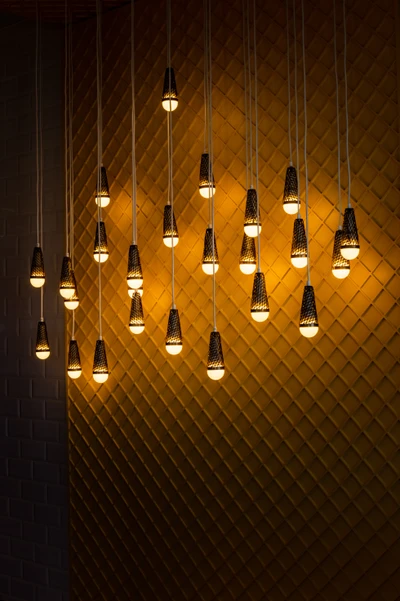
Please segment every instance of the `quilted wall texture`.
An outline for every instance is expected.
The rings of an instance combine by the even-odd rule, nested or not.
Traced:
[[[197,192],[200,157],[203,150],[203,46],[202,7],[198,0],[173,0],[172,50],[180,101],[173,118],[175,207],[181,239],[176,249],[176,287],[184,340],[183,353],[173,358],[165,352],[164,341],[171,300],[171,254],[162,242],[162,220],[167,184],[166,114],[159,104],[166,61],[165,3],[138,0],[136,25],[138,205],[139,244],[144,275],[145,333],[135,338],[128,329],[130,303],[125,277],[131,233],[131,169],[129,43],[129,5],[104,18],[104,163],[108,170],[112,202],[104,211],[111,256],[103,268],[103,325],[111,375],[105,385],[94,384],[91,374],[98,319],[97,268],[92,256],[95,222],[94,194],[96,173],[95,22],[89,21],[74,28],[74,124],[77,274],[82,299],[77,318],[83,377],[69,384],[72,599],[81,601],[114,600],[244,600],[395,601],[400,595],[399,374],[399,294],[398,126],[395,15],[393,2],[349,0],[348,39],[352,194],[361,236],[361,253],[346,281],[335,280],[329,267],[337,220],[337,172],[332,5],[311,0],[305,5],[308,84],[311,271],[319,308],[320,333],[313,341],[302,338],[298,324],[305,274],[289,264],[293,218],[285,215],[281,206],[285,172],[288,162],[285,5],[258,1],[260,141],[260,186],[263,223],[262,258],[270,300],[270,319],[258,325],[249,316],[252,278],[239,272],[238,261],[242,239],[245,189],[245,136],[242,49],[241,1],[216,2],[212,9],[213,103],[216,193],[216,226],[220,264],[217,280],[218,323],[224,346],[226,376],[217,384],[206,376],[206,359],[212,319],[211,280],[200,267],[208,205]],[[343,34],[340,26],[337,45],[343,50]],[[300,132],[303,137],[303,111],[301,107]],[[343,89],[341,85],[342,130],[343,134]]]

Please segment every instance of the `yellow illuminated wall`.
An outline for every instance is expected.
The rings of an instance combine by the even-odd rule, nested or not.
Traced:
[[[321,331],[313,341],[302,338],[297,327],[305,273],[290,266],[292,218],[284,214],[281,204],[285,171],[288,165],[285,3],[258,1],[260,141],[260,187],[263,224],[262,263],[270,299],[270,320],[258,325],[248,316],[252,278],[239,272],[238,261],[243,229],[245,162],[241,2],[234,0],[213,3],[213,115],[216,183],[216,228],[221,266],[217,275],[218,324],[224,344],[226,376],[216,384],[205,375],[208,340],[212,323],[211,280],[200,267],[208,204],[197,192],[199,162],[203,147],[203,52],[202,7],[198,0],[173,0],[173,58],[180,98],[178,110],[173,114],[175,210],[181,238],[176,250],[176,288],[184,339],[183,353],[174,358],[166,354],[164,340],[171,299],[171,252],[162,244],[162,217],[167,185],[166,115],[159,104],[166,61],[165,2],[138,0],[136,21],[138,205],[139,243],[144,274],[145,333],[135,338],[128,330],[130,304],[125,277],[131,233],[131,169],[129,45],[129,5],[104,16],[104,163],[108,171],[112,201],[104,213],[111,254],[103,269],[103,326],[111,374],[105,386],[97,386],[90,375],[97,332],[97,266],[92,257],[95,222],[94,194],[96,173],[95,22],[88,21],[74,30],[74,146],[77,276],[82,301],[76,315],[83,368],[82,378],[69,384],[72,600],[192,600],[395,601],[400,591],[399,382],[399,278],[398,113],[394,2],[348,0],[348,60],[352,193],[361,239],[361,253],[346,281],[335,280],[330,269],[332,242],[337,223],[337,171],[332,2],[306,1],[310,203],[310,249]],[[300,131],[303,136],[303,109],[300,101]],[[342,28],[337,43],[343,49]]]

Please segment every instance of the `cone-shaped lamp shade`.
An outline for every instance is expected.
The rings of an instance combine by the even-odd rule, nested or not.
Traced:
[[[332,272],[335,277],[339,279],[344,279],[349,275],[350,271],[350,264],[349,260],[344,258],[341,253],[341,248],[343,233],[342,229],[338,229],[335,234],[333,250],[332,261]]]
[[[41,247],[37,246],[34,249],[32,259],[30,275],[30,282],[33,287],[38,288],[42,287],[45,282],[45,273],[44,266],[43,253]]]
[[[209,177],[210,172],[209,159],[209,153],[203,153],[201,157],[200,171],[199,180],[199,191],[201,196],[205,198],[210,198],[215,192],[215,181],[212,173],[212,184]]]
[[[208,354],[207,369],[207,373],[208,377],[213,380],[217,380],[221,379],[224,375],[225,369],[223,353],[220,333],[216,331],[212,331],[210,335],[209,349]]]
[[[129,247],[128,263],[127,280],[128,285],[130,288],[137,289],[141,287],[143,283],[143,277],[138,246],[135,244]]]
[[[266,289],[265,276],[263,272],[257,272],[254,276],[252,295],[251,306],[251,315],[254,320],[258,322],[262,322],[269,318],[269,303]]]
[[[286,173],[284,190],[283,201],[283,207],[285,212],[292,215],[297,213],[299,204],[300,206],[298,195],[298,185],[296,169],[292,166],[288,166]]]
[[[207,228],[205,233],[203,255],[202,264],[202,268],[204,272],[208,275],[213,275],[213,237],[211,228]],[[214,236],[214,250],[215,268],[215,272],[217,272],[219,268],[219,262],[216,241]]]
[[[82,367],[79,352],[78,343],[75,339],[71,339],[69,345],[68,359],[67,372],[68,376],[72,379],[76,379],[79,378],[82,372]]]
[[[141,297],[138,291],[136,289],[132,297],[130,317],[129,323],[129,327],[132,333],[139,334],[143,332],[145,327]]]
[[[94,259],[98,262],[104,263],[108,259],[109,255],[108,245],[105,224],[103,221],[96,223],[96,229],[94,247]]]
[[[244,233],[243,238],[240,256],[239,266],[242,273],[247,274],[251,274],[255,271],[256,267],[256,255],[255,240]]]
[[[173,308],[170,311],[169,315],[167,331],[166,339],[165,343],[167,352],[172,355],[176,355],[180,353],[183,347],[179,314],[177,309]]]
[[[46,324],[44,320],[40,320],[38,323],[37,332],[36,347],[35,349],[36,355],[39,359],[43,360],[47,359],[50,355],[50,349],[47,332]]]
[[[96,188],[96,193],[95,200],[96,204],[103,208],[107,206],[110,202],[110,195],[107,175],[106,169],[103,165],[101,168],[100,185],[100,189],[98,194]]]
[[[299,328],[302,335],[308,338],[314,337],[317,333],[319,328],[315,297],[313,286],[307,285],[304,288],[301,310],[300,317],[300,323]]]
[[[358,232],[354,210],[353,208],[346,208],[344,212],[342,241],[340,250],[343,257],[349,260],[355,259],[358,255],[360,250]]]
[[[72,262],[70,256],[65,256],[63,259],[62,264],[59,288],[60,295],[65,299],[68,299],[72,297],[75,291],[76,287],[76,283],[74,273],[72,267]]]
[[[173,111],[177,108],[178,104],[178,95],[175,77],[174,70],[172,67],[168,67],[165,72],[163,89],[162,98],[162,107],[167,111]]]
[[[307,246],[307,242],[304,225],[304,222],[302,218],[295,218],[293,228],[293,233],[291,253],[291,261],[293,265],[298,268],[302,268],[306,266],[308,259]]]
[[[256,190],[252,188],[247,191],[246,205],[245,212],[244,232],[250,237],[257,237],[262,228],[261,225],[261,219],[258,223],[257,214],[257,194]]]
[[[102,339],[97,339],[94,356],[93,371],[93,376],[94,380],[98,383],[103,383],[107,380],[109,375],[105,344]]]
[[[163,236],[163,241],[166,246],[170,248],[177,245],[179,241],[179,236],[174,214],[173,214],[172,210],[171,205],[166,205],[164,208]]]
[[[77,285],[74,292],[74,293],[69,299],[65,299],[64,302],[64,307],[69,310],[74,310],[78,308],[79,304],[79,299]]]
[[[141,288],[136,289],[128,288],[128,294],[130,298],[134,298],[133,297],[136,291],[137,292],[138,292],[141,297],[143,297],[143,286],[139,287]]]

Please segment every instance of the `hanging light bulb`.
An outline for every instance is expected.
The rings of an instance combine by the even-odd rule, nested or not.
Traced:
[[[240,256],[239,266],[242,273],[247,275],[251,274],[255,271],[256,267],[256,253],[255,242],[254,238],[248,236],[244,232],[243,238]]]
[[[335,234],[333,250],[332,261],[332,272],[335,277],[339,279],[344,279],[349,275],[350,271],[350,265],[349,260],[344,258],[341,253],[341,247],[343,235],[342,229],[338,229]]]
[[[96,342],[93,367],[93,376],[94,380],[98,383],[104,383],[108,379],[109,373],[106,352],[104,340],[100,338]]]
[[[319,326],[313,286],[307,284],[304,288],[300,317],[300,324],[299,328],[302,335],[308,338],[314,337],[318,332]]]
[[[172,67],[168,67],[165,72],[163,89],[162,98],[162,107],[167,111],[173,111],[177,108],[178,104],[178,95],[175,77],[174,70]]]
[[[141,298],[142,297],[143,297],[143,286],[139,287],[141,288],[136,289],[128,288],[128,294],[130,298],[133,298],[133,294],[134,296],[135,292],[138,292]]]
[[[269,303],[266,288],[265,279],[265,275],[261,272],[257,272],[254,276],[252,295],[251,306],[251,316],[254,320],[258,322],[262,322],[268,319],[269,315]]]
[[[203,254],[202,265],[203,272],[209,275],[213,275],[213,241],[212,228],[207,228],[205,233]],[[219,261],[217,247],[215,237],[214,238],[214,250],[215,268],[215,272],[217,272],[219,268]]]
[[[33,287],[38,288],[42,287],[45,282],[45,275],[43,255],[42,249],[39,245],[34,248],[32,259],[30,275],[30,283]]]
[[[78,343],[75,339],[71,339],[69,343],[68,361],[67,370],[68,375],[71,379],[75,379],[79,378],[82,372],[82,369],[80,357]]]
[[[259,233],[261,233],[262,228],[261,223],[261,219],[258,223],[257,214],[257,194],[256,189],[252,188],[247,191],[246,205],[245,212],[244,232],[250,237],[257,237]]]
[[[292,215],[297,213],[299,208],[298,185],[296,169],[292,166],[288,166],[286,173],[284,190],[283,201],[283,208],[286,213]]]
[[[304,268],[307,264],[308,259],[307,252],[307,242],[304,225],[304,220],[298,216],[294,221],[291,254],[291,261],[293,265],[298,268]]]
[[[110,201],[110,196],[108,180],[105,166],[101,166],[100,183],[100,188],[99,192],[96,191],[95,201],[97,205],[103,208],[109,205]]]
[[[172,355],[176,355],[181,352],[183,346],[179,314],[177,308],[171,308],[169,315],[166,339],[165,344],[167,352]]]
[[[35,350],[37,358],[43,360],[47,359],[50,355],[50,348],[48,339],[46,323],[42,318],[38,323],[37,332],[36,346]]]
[[[360,250],[358,232],[354,210],[353,208],[346,208],[345,211],[343,221],[343,231],[340,251],[343,257],[348,260],[355,259],[358,255]]]
[[[129,324],[130,331],[135,334],[139,334],[143,332],[145,327],[144,320],[141,296],[137,290],[134,290],[134,293],[132,297],[130,317]]]
[[[138,246],[135,244],[131,244],[129,248],[128,264],[127,281],[129,287],[133,289],[137,289],[141,287],[143,283],[143,277]]]
[[[79,304],[79,299],[77,286],[76,286],[73,294],[70,298],[66,299],[64,299],[64,307],[69,310],[74,310],[78,308]]]
[[[76,287],[76,283],[74,273],[72,267],[72,262],[70,256],[65,256],[63,259],[59,286],[59,290],[60,294],[64,299],[68,299],[72,297],[75,291]]]
[[[214,178],[212,175],[212,182],[210,181],[209,176],[210,171],[209,160],[209,153],[203,153],[201,157],[200,169],[199,182],[199,191],[201,196],[205,198],[210,198],[212,194],[215,194],[216,187]]]
[[[178,244],[179,240],[179,236],[176,223],[174,213],[173,215],[171,205],[166,205],[164,208],[163,241],[168,248],[174,247]]]
[[[102,220],[96,224],[96,230],[94,248],[94,259],[98,262],[104,263],[108,258],[109,254],[106,231],[105,224]]]
[[[212,331],[210,334],[209,349],[208,353],[207,370],[207,374],[209,378],[216,381],[221,379],[224,375],[225,369],[223,353],[220,333],[217,331]]]

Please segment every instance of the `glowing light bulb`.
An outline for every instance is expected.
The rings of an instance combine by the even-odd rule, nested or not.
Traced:
[[[290,215],[293,215],[297,213],[298,211],[298,201],[296,200],[292,202],[287,202],[283,204],[283,208],[286,213]]]
[[[94,259],[98,262],[102,263],[106,262],[109,256],[109,254],[107,253],[94,253]]]
[[[99,207],[104,208],[108,206],[110,202],[110,197],[108,196],[98,196],[96,195],[95,199],[96,205],[101,206]]]
[[[93,378],[95,381],[96,382],[101,384],[102,383],[106,382],[109,376],[109,374],[107,373],[93,373]]]
[[[79,305],[79,299],[75,299],[71,298],[72,299],[68,299],[64,300],[64,304],[65,308],[72,311],[77,309]]]
[[[343,279],[347,277],[349,275],[350,271],[350,267],[343,267],[345,268],[340,268],[332,269],[332,274],[338,279]]]
[[[245,225],[244,227],[244,231],[246,235],[253,238],[257,237],[260,232],[261,234],[262,228],[261,223],[259,226],[255,225]]]
[[[36,351],[36,355],[38,359],[43,360],[47,359],[50,355],[50,351]]]
[[[128,286],[133,289],[136,290],[142,287],[143,281],[143,279],[127,279]]]
[[[42,287],[43,286],[45,282],[45,278],[37,277],[39,278],[30,278],[30,283],[33,287],[38,288]]]
[[[263,322],[267,320],[269,316],[269,311],[251,311],[251,316],[254,321],[259,322]]]
[[[209,378],[215,381],[219,380],[224,376],[225,370],[223,369],[207,369],[207,374]]]
[[[165,245],[169,248],[175,247],[178,243],[179,241],[179,237],[172,236],[174,237],[169,236],[167,237],[163,237],[163,241]]]
[[[291,261],[294,267],[299,268],[303,268],[307,266],[307,257],[291,257]]]
[[[69,299],[74,296],[75,292],[75,288],[61,288],[59,291],[61,296],[65,299]]]
[[[341,254],[344,258],[348,260],[352,260],[356,258],[359,254],[360,249],[356,247],[348,247],[346,248],[341,248],[340,250]]]
[[[177,355],[182,351],[183,345],[181,344],[176,344],[166,343],[166,348],[167,352],[171,355]]]
[[[256,264],[242,263],[239,266],[242,273],[246,275],[250,275],[250,274],[254,273],[254,272],[256,268]]]
[[[202,263],[202,269],[205,274],[209,275],[213,275],[213,264],[211,263]],[[219,268],[219,264],[216,263],[215,266],[215,273],[217,272]]]
[[[82,372],[82,370],[67,370],[67,372],[68,376],[72,379],[77,379],[81,376]]]
[[[178,105],[178,100],[173,98],[169,99],[162,100],[162,106],[166,111],[170,112],[175,111]]]
[[[311,338],[315,336],[318,332],[319,328],[318,326],[305,326],[300,325],[299,329],[301,334],[305,337],[307,338]]]

